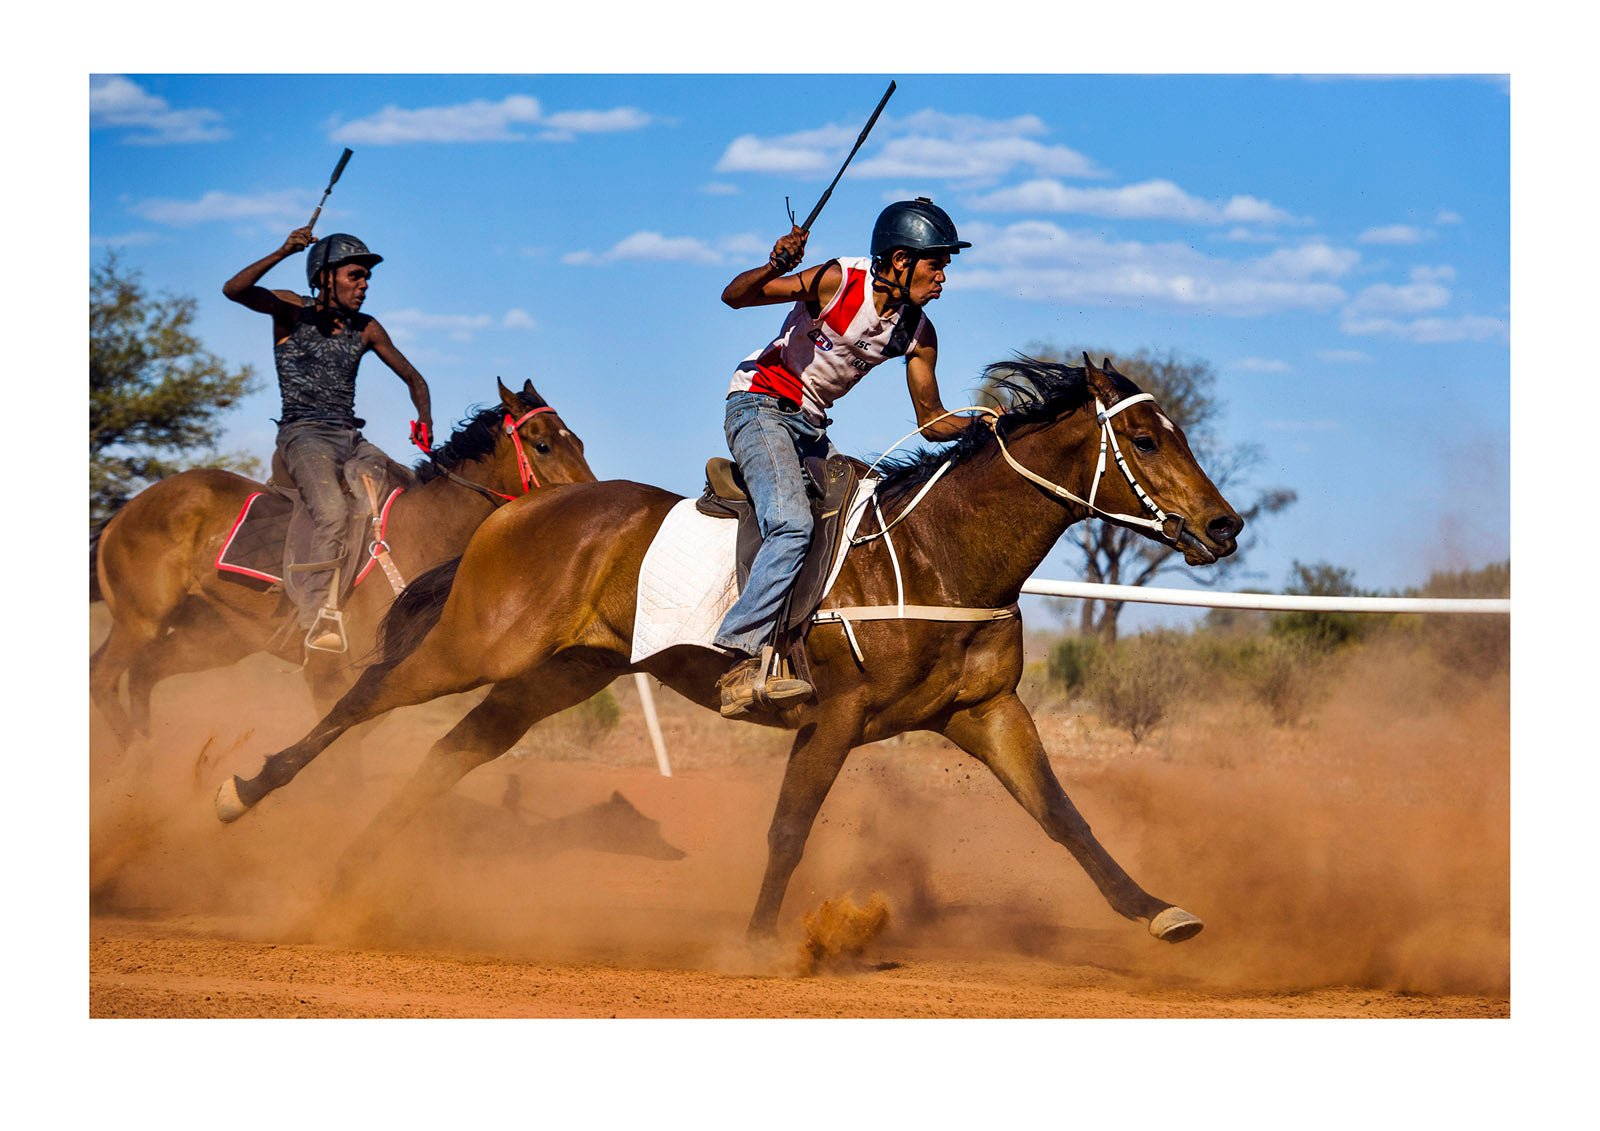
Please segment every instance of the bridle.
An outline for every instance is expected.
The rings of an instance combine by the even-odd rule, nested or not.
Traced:
[[[982,414],[994,435],[1002,456],[1017,473],[1056,496],[1086,507],[1094,514],[1122,524],[1150,529],[1157,536],[1175,546],[1184,533],[1185,521],[1183,515],[1164,511],[1141,486],[1120,449],[1111,419],[1128,407],[1146,401],[1155,402],[1153,394],[1142,392],[1116,402],[1108,408],[1096,397],[1094,401],[1096,418],[1101,430],[1099,450],[1094,476],[1086,499],[1032,471],[1020,463],[1007,449],[1001,429],[1003,413],[987,406],[973,406],[949,411],[928,424],[965,411]],[[1095,505],[1098,489],[1106,471],[1108,449],[1134,494],[1152,517],[1111,512]],[[907,507],[886,524],[879,515],[880,530],[852,539],[853,544],[859,544],[884,535],[909,514],[953,463],[953,458],[942,464]],[[893,446],[890,451],[921,431],[920,426]],[[1177,523],[1174,532],[1169,536],[1164,528],[1169,520]],[[867,472],[868,477],[884,457],[880,457]]]
[[[1111,419],[1130,406],[1145,401],[1154,402],[1153,394],[1142,392],[1117,402],[1108,408],[1096,397],[1094,402],[1096,415],[1101,431],[1097,463],[1088,498],[1084,499],[1024,467],[1008,451],[1000,428],[1001,414],[992,409],[980,409],[988,414],[988,422],[1003,456],[1011,467],[1024,477],[1054,494],[1087,507],[1095,514],[1123,524],[1148,528],[1161,538],[1176,545],[1184,530],[1184,516],[1166,512],[1151,498],[1138,481],[1120,449]],[[1135,495],[1151,517],[1110,512],[1098,507],[1095,502],[1100,482],[1105,475],[1108,449]],[[1169,518],[1178,524],[1173,534],[1167,535],[1165,526]]]
[[[532,489],[542,486],[523,447],[519,431],[520,425],[532,417],[541,413],[555,411],[551,406],[543,406],[533,409],[514,419],[509,412],[504,416],[503,427],[513,439],[524,496]],[[441,464],[432,449],[426,449],[428,456],[448,480],[484,496],[497,508],[517,498],[467,480]]]
[[[533,488],[541,486],[523,446],[519,431],[520,425],[532,417],[541,413],[554,411],[550,406],[543,406],[530,410],[514,420],[508,412],[504,419],[504,429],[511,437],[515,447],[524,496]],[[500,496],[509,500],[510,496]]]

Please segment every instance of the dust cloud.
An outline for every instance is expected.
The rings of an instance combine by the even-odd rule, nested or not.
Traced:
[[[1418,661],[1414,652],[1367,647],[1341,667],[1303,724],[1279,727],[1250,702],[1195,702],[1137,746],[1075,704],[1046,704],[1035,711],[1053,769],[1106,848],[1148,892],[1199,915],[1207,926],[1194,940],[1167,947],[1114,913],[1066,849],[1050,841],[985,767],[933,735],[911,735],[856,751],[818,817],[779,922],[787,958],[750,956],[742,937],[765,863],[766,833],[784,767],[779,735],[719,719],[663,692],[658,701],[675,774],[659,776],[627,682],[616,685],[623,720],[590,748],[503,758],[476,771],[344,892],[333,889],[342,850],[413,771],[427,749],[472,702],[458,698],[400,712],[334,747],[234,826],[217,822],[210,798],[226,773],[248,774],[315,721],[299,678],[266,658],[167,681],[157,689],[155,735],[123,753],[91,719],[91,912],[206,936],[486,956],[522,962],[795,975],[854,971],[893,959],[1047,960],[1087,985],[1111,974],[1161,987],[1231,993],[1347,987],[1426,994],[1509,994],[1509,676],[1474,677]],[[848,892],[873,893],[863,907]]]

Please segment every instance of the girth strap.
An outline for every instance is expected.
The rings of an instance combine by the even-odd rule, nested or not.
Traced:
[[[864,664],[864,656],[852,627],[852,621],[919,620],[942,622],[984,622],[1004,620],[1021,615],[1017,604],[999,608],[980,608],[933,606],[906,604],[900,605],[866,606],[817,610],[813,617],[814,623],[839,623],[844,630],[858,663]]]

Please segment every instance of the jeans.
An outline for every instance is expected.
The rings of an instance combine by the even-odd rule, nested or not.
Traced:
[[[753,562],[746,586],[721,623],[714,643],[728,650],[755,656],[770,639],[784,600],[799,571],[810,544],[812,532],[811,508],[800,466],[803,456],[828,457],[834,450],[823,427],[809,422],[798,408],[788,412],[775,397],[747,391],[733,394],[726,400],[725,431],[730,451],[741,471],[763,540]]]
[[[342,559],[352,504],[338,481],[342,469],[352,490],[361,492],[358,508],[365,510],[365,496],[360,477],[363,471],[381,483],[388,460],[382,451],[362,437],[359,429],[318,421],[299,421],[280,425],[276,445],[312,518],[314,530],[306,561],[315,562]],[[332,603],[337,595],[330,596],[332,570],[288,573],[286,561],[285,590],[298,607],[300,624],[309,628],[321,608]]]

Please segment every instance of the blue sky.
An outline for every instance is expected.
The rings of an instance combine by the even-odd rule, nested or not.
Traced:
[[[491,396],[494,378],[531,379],[585,440],[596,473],[696,492],[705,456],[722,453],[721,404],[732,367],[778,326],[780,309],[729,311],[717,299],[730,276],[761,261],[786,224],[784,196],[804,215],[827,183],[891,76],[900,86],[813,230],[809,260],[864,253],[873,217],[889,200],[927,194],[949,211],[974,247],[955,260],[944,296],[929,311],[940,331],[939,379],[947,406],[966,404],[983,365],[1038,344],[1089,343],[1116,354],[1176,348],[1216,367],[1222,440],[1259,445],[1264,457],[1245,488],[1291,486],[1300,502],[1264,523],[1247,583],[1280,588],[1293,558],[1343,565],[1373,589],[1420,583],[1432,569],[1482,565],[1510,554],[1510,97],[1505,77],[1306,78],[1259,75],[822,75],[785,77],[781,98],[769,79],[735,75],[209,76],[105,73],[89,79],[89,243],[93,259],[113,249],[157,288],[198,297],[200,336],[230,363],[255,365],[267,387],[230,418],[226,448],[269,454],[277,408],[267,320],[221,298],[220,283],[308,218],[344,145],[356,152],[318,221],[317,232],[351,231],[384,256],[366,303],[429,381],[440,427]],[[901,366],[882,366],[835,408],[834,441],[854,454],[876,454],[913,427]],[[403,459],[410,406],[400,382],[373,357],[363,363],[358,406],[370,438]],[[267,284],[304,290],[303,256],[269,274]],[[1065,549],[1044,564],[1042,576],[1076,577]]]

